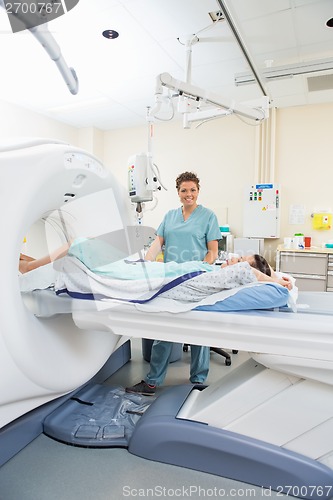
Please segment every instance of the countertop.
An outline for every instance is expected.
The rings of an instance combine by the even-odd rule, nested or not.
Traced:
[[[300,249],[289,248],[285,248],[283,244],[277,247],[277,251],[281,252],[282,251],[290,252],[305,253],[318,253],[329,254],[333,254],[333,248],[324,248],[320,247],[312,246],[308,248]]]

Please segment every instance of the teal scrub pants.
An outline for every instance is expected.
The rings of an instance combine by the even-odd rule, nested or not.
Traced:
[[[165,378],[168,366],[173,344],[172,342],[155,340],[152,346],[150,362],[150,370],[145,379],[146,383],[158,386],[162,384]],[[206,379],[208,375],[210,355],[210,348],[196,345],[191,345],[191,356],[190,379],[190,383],[203,383]]]

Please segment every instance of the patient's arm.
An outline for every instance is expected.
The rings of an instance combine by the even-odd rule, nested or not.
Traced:
[[[272,271],[272,276],[269,276],[263,273],[257,269],[256,268],[252,268],[253,272],[255,275],[258,281],[262,281],[273,282],[277,283],[289,289],[289,291],[292,287],[292,284],[290,279],[289,278],[285,276],[279,277]]]
[[[67,243],[52,252],[48,255],[41,258],[35,259],[24,254],[20,254],[19,267],[19,271],[23,274],[27,272],[31,271],[45,265],[66,255],[70,246],[71,245]]]
[[[282,273],[277,274],[269,264],[269,266],[271,271],[271,275],[274,279],[274,281],[288,288],[289,290],[293,288],[293,284],[291,278],[288,276],[280,274]]]
[[[277,275],[270,265],[271,276],[261,272],[255,267],[247,260],[244,261],[250,264],[252,271],[258,281],[262,281],[273,282],[277,283],[291,290],[293,287],[292,281],[289,276]],[[238,258],[234,258],[221,265],[221,270],[226,268],[230,266],[239,265],[243,260]]]

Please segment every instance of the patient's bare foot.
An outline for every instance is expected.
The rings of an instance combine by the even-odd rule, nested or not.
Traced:
[[[20,260],[30,261],[34,261],[35,260],[34,258],[24,254],[20,253]]]
[[[21,259],[20,258],[19,265],[19,271],[23,274],[29,271],[29,261],[28,261]]]
[[[19,271],[23,274],[30,271],[31,270],[30,263],[34,261],[35,261],[35,259],[24,254],[20,254],[19,267]]]

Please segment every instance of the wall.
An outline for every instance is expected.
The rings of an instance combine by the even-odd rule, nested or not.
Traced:
[[[333,230],[326,231],[312,229],[311,213],[319,209],[326,208],[333,210],[333,179],[332,156],[333,103],[318,105],[313,105],[282,109],[278,111],[277,118],[276,156],[277,173],[282,190],[281,217],[281,236],[290,236],[297,232],[301,232],[312,237],[312,244],[319,246],[333,238]],[[305,220],[304,224],[293,225],[289,223],[289,213],[292,205],[300,205],[305,207]]]
[[[228,222],[234,232],[241,234],[242,228],[242,206],[241,202],[245,184],[253,182],[253,171],[255,148],[255,128],[247,125],[235,117],[230,117],[209,122],[197,128],[183,130],[181,122],[177,121],[166,123],[155,123],[152,149],[154,162],[159,168],[163,184],[168,188],[166,192],[163,188],[157,195],[158,203],[156,208],[152,211],[147,211],[144,216],[144,224],[157,227],[166,211],[179,205],[179,200],[175,186],[175,180],[178,174],[186,170],[195,171],[200,178],[201,190],[199,199],[202,204],[212,209],[217,215],[221,225]],[[148,143],[148,135],[146,126],[138,128],[106,132],[104,143],[104,161],[114,172],[121,183],[127,186],[127,164],[129,156],[142,151],[147,151]],[[147,209],[152,204],[146,203]]]
[[[45,117],[41,115],[22,108],[18,106],[2,101],[0,101],[0,138],[19,137],[38,137],[55,139],[76,144],[78,132],[76,128],[58,122]]]
[[[245,186],[255,182],[254,173],[256,172],[255,155],[257,135],[255,126],[247,125],[235,117],[228,117],[202,124],[199,128],[184,130],[180,122],[160,123],[156,121],[153,142],[153,157],[160,169],[162,180],[169,190],[158,193],[158,204],[154,211],[146,211],[144,218],[145,225],[157,226],[168,209],[178,206],[178,198],[175,188],[175,178],[180,172],[188,169],[196,172],[201,180],[200,202],[215,211],[221,224],[228,222],[233,233],[237,236],[242,236],[243,196]],[[333,231],[320,231],[312,229],[311,213],[321,207],[329,207],[333,210],[333,169],[331,165],[331,148],[333,124],[333,104],[324,104],[278,109],[276,113],[275,177],[272,181],[279,183],[281,190],[281,239],[265,240],[265,257],[274,265],[276,248],[283,241],[283,237],[300,232],[312,237],[313,244],[319,246],[333,238]],[[127,186],[127,160],[130,155],[147,150],[148,139],[146,126],[130,129],[106,132],[104,136],[104,160],[124,186]],[[293,225],[289,223],[290,206],[305,205],[305,224]]]
[[[103,132],[93,128],[78,128],[70,126],[39,114],[9,103],[4,101],[0,101],[0,136],[2,139],[9,138],[30,138],[46,138],[58,140],[72,144],[94,154],[102,161],[103,153],[103,145],[104,139]]]
[[[99,130],[92,127],[82,128],[77,130],[77,136],[75,145],[89,152],[94,154],[97,158],[103,161],[104,147],[104,137],[103,132]]]
[[[201,179],[200,202],[215,211],[221,225],[228,222],[235,236],[242,236],[243,196],[245,186],[255,182],[257,129],[232,116],[205,123],[185,131],[179,121],[155,122],[152,149],[154,161],[159,167],[163,183],[168,189],[157,193],[157,206],[152,210],[153,203],[147,203],[143,223],[156,228],[166,211],[180,205],[175,188],[175,177],[184,170],[194,170]],[[333,230],[325,231],[313,230],[311,215],[315,210],[326,208],[333,209],[333,169],[331,165],[331,148],[333,124],[333,103],[304,106],[276,110],[275,182],[279,182],[281,189],[281,239],[265,240],[265,256],[274,264],[276,246],[287,236],[300,232],[312,237],[313,244],[319,246],[333,238]],[[66,141],[92,152],[110,168],[123,186],[127,187],[127,163],[130,155],[148,150],[148,126],[104,132],[91,128],[77,129],[5,102],[0,101],[0,137],[45,137]],[[305,207],[305,224],[294,225],[289,222],[290,207],[297,205]]]

